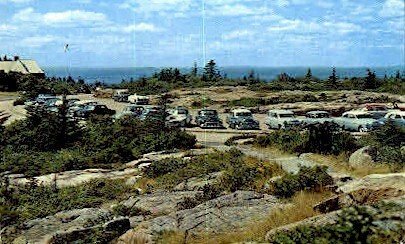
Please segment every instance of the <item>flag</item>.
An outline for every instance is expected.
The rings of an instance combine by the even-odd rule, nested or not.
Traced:
[[[65,44],[64,48],[64,52],[70,51],[69,50],[69,44]]]

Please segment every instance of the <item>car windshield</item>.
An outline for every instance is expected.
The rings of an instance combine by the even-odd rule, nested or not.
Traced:
[[[184,109],[178,109],[178,114],[180,114],[187,115],[188,113],[188,111]]]
[[[383,106],[376,106],[374,107],[370,107],[366,110],[371,111],[387,111],[387,108]]]
[[[279,117],[282,118],[294,118],[294,115],[292,114],[279,114]]]
[[[216,116],[217,115],[217,111],[213,110],[205,110],[207,111],[202,111],[201,114],[205,116]]]
[[[95,108],[95,106],[93,105],[89,105],[84,108],[87,110],[94,110]]]
[[[359,119],[365,119],[372,118],[372,116],[368,114],[358,114],[357,117]]]
[[[248,112],[240,112],[235,114],[237,115],[235,116],[240,117],[251,117],[252,115],[252,113]]]
[[[316,113],[318,114],[313,114],[308,117],[317,118],[329,118],[329,114],[327,113]]]

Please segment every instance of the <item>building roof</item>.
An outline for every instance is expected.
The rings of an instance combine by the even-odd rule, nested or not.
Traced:
[[[24,74],[43,74],[44,72],[39,66],[36,61],[32,60],[18,60],[14,61],[0,61],[0,71],[4,71],[6,73],[14,72]]]

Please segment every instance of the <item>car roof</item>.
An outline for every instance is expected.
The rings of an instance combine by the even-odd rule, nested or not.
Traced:
[[[317,111],[311,111],[306,113],[309,114],[318,114],[323,113],[324,115],[324,113],[328,114],[330,113],[326,111],[316,110]]]
[[[246,113],[251,113],[251,111],[247,109],[236,109],[232,110],[232,112],[237,113],[243,113],[248,112]]]
[[[405,116],[405,111],[392,111],[386,114],[388,115],[392,115],[393,114],[398,115]]]
[[[353,110],[351,111],[350,111],[343,113],[343,115],[348,114],[361,115],[363,114],[370,115],[370,113],[362,111],[357,110]]]
[[[280,114],[294,114],[294,112],[290,110],[284,110],[278,109],[280,110],[269,110],[268,112]]]

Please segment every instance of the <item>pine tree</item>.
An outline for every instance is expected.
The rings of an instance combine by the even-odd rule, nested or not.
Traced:
[[[368,89],[373,89],[377,88],[377,81],[375,72],[374,72],[369,69],[367,69],[367,75],[365,81],[365,88]]]
[[[337,68],[333,67],[331,76],[329,76],[328,82],[331,87],[333,88],[337,88],[337,85],[338,77],[336,73],[336,69]]]
[[[214,60],[210,60],[206,65],[204,69],[203,77],[205,81],[211,82],[216,81],[218,81],[221,77],[220,73]]]
[[[305,81],[306,83],[310,83],[312,81],[313,75],[312,77],[312,72],[310,68],[309,67],[307,73],[305,77]]]
[[[191,72],[191,76],[193,77],[197,77],[198,73],[198,69],[197,64],[198,63],[194,62],[194,65]]]

